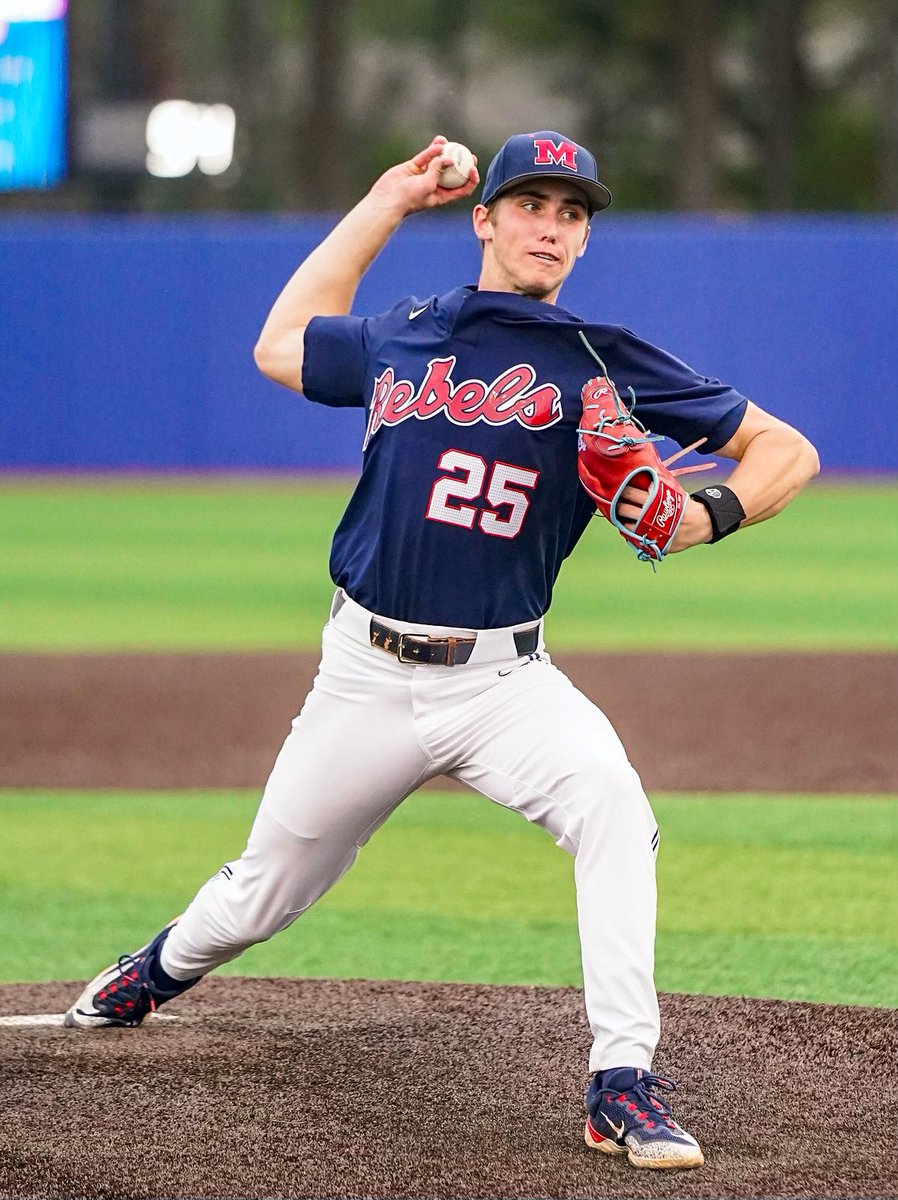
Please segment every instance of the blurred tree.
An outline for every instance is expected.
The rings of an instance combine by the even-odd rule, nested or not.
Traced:
[[[443,68],[434,107],[434,124],[436,130],[450,131],[445,135],[464,144],[473,139],[468,125],[466,100],[469,84],[470,63],[469,40],[475,9],[474,0],[454,0],[451,4],[440,0],[434,7],[432,38],[435,52],[439,57]]]
[[[218,178],[195,172],[181,179],[83,175],[54,192],[0,198],[4,207],[345,209],[386,166],[414,152],[437,130],[471,144],[484,163],[509,133],[523,128],[556,127],[594,148],[620,209],[898,209],[898,0],[595,0],[379,0],[139,0],[93,0],[69,5],[73,123],[92,100],[181,98],[231,104],[237,115],[236,164]]]
[[[543,96],[540,124],[557,127],[596,150],[602,174],[612,188],[618,207],[670,207],[671,177],[675,155],[671,140],[670,83],[674,58],[668,38],[667,0],[641,0],[624,6],[611,0],[556,0],[551,7],[537,0],[494,0],[477,10],[484,30],[492,34],[499,59],[519,64],[515,76],[522,99]]]
[[[98,6],[100,13],[99,25],[94,27],[100,34],[95,62],[97,91],[93,99],[128,103],[143,99],[160,99],[171,93],[173,70],[171,46],[168,40],[170,5],[163,0],[151,0],[145,5],[128,4],[118,0],[103,0]],[[93,207],[113,211],[141,206],[146,188],[146,178],[131,171],[110,170],[95,173],[92,179]]]
[[[353,198],[346,105],[351,0],[307,0],[306,68],[311,85],[311,96],[306,115],[304,143],[304,200],[307,206],[318,209],[345,209]]]
[[[244,0],[196,0],[182,7],[182,18],[190,27],[191,54],[195,65],[193,87],[202,89],[202,98],[195,94],[189,97],[206,103],[221,102],[230,104],[236,113],[235,164],[216,187],[217,207],[267,208],[282,205],[286,199],[282,167],[286,138],[284,126],[285,105],[272,103],[277,93],[276,57],[278,41],[272,6]],[[213,190],[210,181],[196,178],[192,182],[209,195]]]
[[[879,146],[879,190],[881,208],[898,212],[898,3],[890,0],[874,4],[875,14],[872,30],[877,48],[876,78]]]
[[[484,4],[468,0],[395,0],[388,4],[357,4],[354,12],[360,44],[356,56],[357,67],[356,94],[352,97],[354,161],[357,165],[356,182],[359,192],[387,167],[419,150],[436,132],[478,147],[476,114],[472,128],[470,97],[474,83],[476,48],[472,43],[484,24]]]
[[[874,210],[879,206],[876,92],[874,83],[877,52],[874,13],[877,8],[894,5],[895,0],[815,0],[809,5],[801,43],[804,69],[808,82],[800,116],[800,135],[794,156],[795,206],[801,210],[852,211]]]
[[[675,140],[677,149],[672,183],[674,204],[679,208],[708,210],[717,206],[720,120],[719,105],[718,64],[720,48],[720,22],[725,6],[717,0],[671,0],[668,11],[671,24],[671,38],[676,60],[673,93],[676,111]]]
[[[762,191],[765,207],[782,210],[794,207],[795,165],[799,119],[808,95],[800,57],[800,36],[807,0],[761,0],[757,48],[760,69],[758,73],[762,86],[762,118],[760,168]]]

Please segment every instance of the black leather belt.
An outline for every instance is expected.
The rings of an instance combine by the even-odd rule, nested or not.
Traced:
[[[471,637],[448,637],[438,638],[407,632],[399,632],[373,618],[370,622],[370,641],[372,646],[379,648],[397,657],[400,662],[413,665],[431,665],[452,666],[467,663],[471,656],[477,640],[476,635]],[[529,629],[514,632],[513,637],[517,655],[522,656],[535,652],[539,641],[539,624]]]

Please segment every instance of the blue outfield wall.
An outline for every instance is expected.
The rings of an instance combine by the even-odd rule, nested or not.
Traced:
[[[258,376],[251,351],[270,304],[293,269],[334,223],[322,218],[104,218],[0,219],[0,466],[17,469],[229,469],[356,468],[364,424],[361,414],[322,409]],[[596,220],[590,248],[561,294],[565,306],[591,320],[625,324],[707,374],[721,377],[805,432],[816,443],[828,470],[898,470],[898,221],[891,219],[605,217]],[[359,291],[355,312],[375,313],[406,293],[424,297],[476,279],[479,254],[466,217],[419,217],[407,222],[371,269]]]

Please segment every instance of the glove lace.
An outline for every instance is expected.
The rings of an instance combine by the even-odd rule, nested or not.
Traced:
[[[663,556],[656,540],[650,538],[644,534],[640,540],[639,548],[636,549],[636,554],[638,559],[643,562],[649,562],[652,567],[653,571],[657,570],[657,562],[661,560]]]
[[[606,452],[616,454],[625,453],[629,449],[657,441],[663,440],[662,435],[651,434],[633,414],[636,404],[636,395],[632,386],[627,389],[631,400],[629,409],[622,399],[613,380],[610,376],[607,367],[581,330],[579,336],[588,351],[600,366],[603,377],[609,385],[614,399],[616,412],[615,416],[606,416],[603,410],[595,428],[585,428],[578,425],[578,434],[601,438],[612,444]],[[643,436],[635,437],[631,434],[616,436],[612,433],[605,433],[607,427],[632,425]],[[601,404],[586,404],[584,410],[602,410]]]

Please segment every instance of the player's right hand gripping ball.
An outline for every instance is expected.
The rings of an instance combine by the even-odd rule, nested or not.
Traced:
[[[627,408],[603,366],[604,374],[587,382],[581,391],[582,413],[578,431],[578,470],[581,483],[595,502],[599,512],[614,525],[642,561],[656,563],[662,560],[682,520],[689,496],[656,452],[653,443],[661,437],[650,434],[632,414],[636,399],[631,389],[632,405]],[[623,493],[631,485],[649,493],[635,522],[622,520],[620,510]]]
[[[475,165],[475,161],[471,151],[461,143],[455,142],[447,142],[442,149],[442,154],[452,159],[452,164],[442,169],[439,178],[439,186],[453,190],[463,186],[467,183],[471,170]]]

